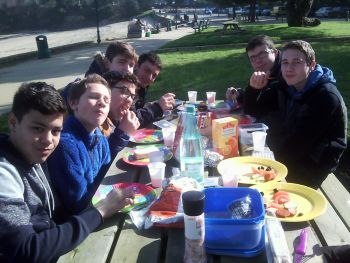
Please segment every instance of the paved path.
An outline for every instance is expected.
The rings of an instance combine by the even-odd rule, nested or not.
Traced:
[[[33,81],[45,81],[53,85],[57,88],[61,88],[74,79],[83,75],[91,62],[94,55],[97,51],[105,51],[108,41],[105,41],[99,45],[96,45],[88,47],[84,47],[76,50],[54,55],[47,59],[33,59],[8,67],[0,68],[0,113],[9,110],[13,95],[21,83]],[[149,38],[131,39],[124,39],[133,45],[139,54],[157,49],[166,43],[184,36],[193,33],[193,29],[189,27],[182,27],[178,29],[153,35]],[[67,32],[59,38],[56,36],[58,42],[66,36],[82,35],[81,30],[77,31],[76,30]],[[11,37],[0,40],[1,48],[4,44],[4,41],[10,40]],[[18,42],[16,37],[16,41],[9,42],[5,45],[10,45],[14,42]],[[14,44],[13,50],[17,49]],[[86,41],[85,36],[82,40]]]

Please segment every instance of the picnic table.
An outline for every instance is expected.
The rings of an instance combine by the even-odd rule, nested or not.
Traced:
[[[169,263],[182,262],[184,253],[184,230],[173,228],[153,228],[146,230],[139,230],[135,227],[127,214],[119,214],[106,221],[93,233],[76,248],[60,258],[58,262],[62,263],[67,262],[85,263],[128,262],[132,263],[161,262]],[[318,190],[326,197],[328,203],[326,212],[317,218],[306,222],[290,223],[282,223],[289,250],[293,259],[293,251],[300,233],[303,228],[307,229],[309,233],[307,251],[303,262],[327,262],[321,252],[321,246],[345,245],[350,243],[350,215],[349,211],[350,201],[350,195],[334,175],[330,174]],[[102,184],[109,185],[121,182],[137,182],[149,185],[150,179],[147,167],[133,166],[124,162],[122,158],[130,148],[127,147],[118,154],[111,165]],[[228,256],[208,255],[208,262],[269,262],[269,253],[263,252],[259,256],[251,258],[232,257]],[[167,162],[166,176],[170,175],[171,167],[179,165],[173,158]]]
[[[245,30],[243,29],[239,26],[239,22],[231,20],[229,21],[223,22],[222,25],[223,23],[223,28],[222,33],[224,34],[228,31],[226,30],[231,30],[235,32],[241,32]]]

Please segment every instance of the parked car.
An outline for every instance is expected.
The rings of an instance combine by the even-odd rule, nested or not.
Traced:
[[[206,15],[212,15],[212,13],[213,13],[211,9],[205,9],[205,11],[204,11]]]
[[[274,6],[271,12],[271,16],[277,16],[275,17],[286,16],[287,14],[287,10],[285,6]]]
[[[264,9],[261,11],[261,15],[264,16],[270,16],[271,14],[271,9]]]
[[[225,8],[214,8],[212,11],[212,13],[217,14],[227,14],[228,12],[229,11]]]
[[[333,7],[329,13],[329,17],[336,18],[344,18],[346,16],[346,12],[347,8],[339,6],[335,6],[337,7]]]
[[[329,17],[329,13],[331,12],[332,8],[333,7],[323,7],[319,8],[315,13],[315,16],[318,17]]]

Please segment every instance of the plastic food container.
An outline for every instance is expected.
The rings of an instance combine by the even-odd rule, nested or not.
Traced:
[[[262,123],[254,123],[252,124],[243,124],[239,125],[238,130],[239,128],[239,141],[241,145],[253,145],[252,132],[258,131],[262,131],[265,132],[268,130],[268,126]]]
[[[265,239],[264,241],[265,233],[264,235],[265,213],[261,195],[257,190],[245,187],[237,188],[208,188],[204,190],[206,200],[205,207],[205,245],[208,253],[223,255],[230,255],[246,257],[258,255],[264,249]],[[247,197],[248,195],[251,199],[251,216],[248,218],[237,219],[231,218],[228,208],[234,201]]]

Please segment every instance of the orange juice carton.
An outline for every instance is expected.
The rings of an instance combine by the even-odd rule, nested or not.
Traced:
[[[226,158],[238,156],[238,120],[234,118],[230,117],[224,117],[226,118],[215,119],[212,123],[212,130],[213,146],[214,150],[222,155]]]

